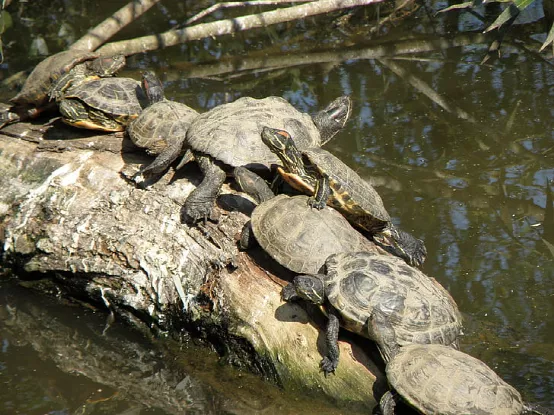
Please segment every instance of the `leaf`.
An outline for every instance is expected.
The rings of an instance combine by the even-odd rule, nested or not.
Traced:
[[[485,33],[501,27],[503,25],[508,22],[513,22],[520,12],[520,9],[514,4],[510,4],[498,17],[484,32]]]
[[[542,52],[544,48],[554,41],[554,22],[551,27],[547,37],[545,41],[539,50],[541,52]]]
[[[470,8],[473,7],[473,1],[468,1],[470,2],[467,2],[456,4],[453,5],[445,8],[438,11],[438,13],[441,13],[453,10],[460,9]]]

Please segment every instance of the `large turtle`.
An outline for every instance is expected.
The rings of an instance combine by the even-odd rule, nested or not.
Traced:
[[[461,317],[455,302],[446,290],[434,279],[427,276],[417,269],[409,266],[397,257],[366,252],[350,252],[331,255],[325,262],[325,273],[321,274],[296,276],[291,284],[287,285],[282,292],[283,299],[289,301],[301,298],[321,306],[329,318],[326,331],[327,353],[320,365],[325,373],[333,372],[337,366],[339,359],[338,337],[339,325],[353,332],[376,341],[381,354],[386,363],[390,358],[392,348],[414,343],[422,344],[437,343],[458,348],[458,337],[462,332]],[[382,341],[383,337],[378,331],[388,329],[391,324],[395,334],[394,344],[390,340]],[[390,324],[386,326],[373,322],[375,318],[385,315]]]
[[[85,80],[94,78],[111,76],[125,65],[125,56],[101,57],[95,53],[82,50],[69,50],[60,52],[45,59],[37,65],[26,80],[20,92],[9,101],[13,104],[9,110],[0,114],[0,128],[12,123],[38,117],[41,112],[55,107],[55,102],[50,100],[49,94],[53,91],[55,97],[60,96],[70,85],[77,85]]]
[[[330,255],[335,253],[361,250],[374,251],[378,248],[352,227],[344,217],[334,209],[327,207],[321,210],[312,209],[307,204],[308,197],[303,195],[291,197],[284,194],[272,197],[271,190],[264,183],[254,183],[255,177],[260,178],[244,168],[240,167],[235,169],[234,175],[243,191],[255,197],[261,193],[252,190],[266,187],[265,196],[257,199],[261,202],[253,211],[250,222],[245,225],[241,237],[240,244],[242,249],[246,249],[252,246],[254,238],[267,253],[281,265],[297,273],[317,273]]]
[[[389,391],[381,398],[380,407],[383,415],[394,415],[399,396],[422,413],[428,415],[436,414],[445,415],[518,415],[524,413],[546,414],[552,411],[533,404],[524,403],[518,391],[499,377],[494,371],[483,362],[463,352],[438,344],[412,344],[395,349],[392,359],[386,366],[387,379],[394,391]]]
[[[135,176],[137,180],[146,176],[163,172],[181,153],[188,129],[193,119],[198,116],[198,112],[184,104],[166,99],[164,95],[163,85],[154,72],[146,71],[142,77],[142,88],[148,99],[149,105],[141,112],[139,116],[128,125],[127,132],[132,142],[139,147],[145,148],[148,154],[157,156],[153,162],[144,168]]]
[[[301,148],[286,130],[264,127],[262,131],[262,141],[267,145],[269,149],[279,157],[283,166],[278,168],[279,174],[290,184],[297,189],[310,194],[309,205],[321,210],[327,203],[343,213],[351,223],[369,232],[376,242],[392,253],[404,259],[411,265],[421,265],[426,257],[426,249],[423,242],[404,231],[394,226],[380,196],[373,187],[339,159],[327,151],[320,148]]]
[[[260,136],[263,126],[267,125],[279,128],[288,128],[296,134],[298,147],[303,148],[315,147],[325,144],[343,127],[351,113],[351,101],[349,97],[344,96],[335,100],[323,110],[312,117],[295,109],[292,105],[282,98],[270,97],[259,99],[244,97],[233,102],[216,107],[196,118],[192,123],[187,134],[186,144],[191,148],[205,178],[188,197],[183,208],[184,213],[195,221],[209,216],[226,176],[225,168],[243,166],[255,169],[269,170],[271,165],[278,162],[278,158],[261,142]]]
[[[59,108],[63,122],[76,127],[111,132],[124,131],[127,125],[141,113],[143,106],[146,106],[146,98],[138,81],[130,78],[121,78],[105,78],[88,81],[69,89],[59,103]]]

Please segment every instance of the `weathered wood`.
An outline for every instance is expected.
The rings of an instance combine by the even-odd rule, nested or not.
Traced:
[[[177,175],[169,173],[146,189],[136,188],[121,171],[135,171],[150,160],[124,138],[108,135],[96,136],[55,123],[48,127],[20,123],[6,127],[0,135],[0,235],[3,239],[5,265],[24,277],[47,277],[62,292],[88,302],[105,305],[116,315],[143,329],[177,333],[183,328],[205,338],[232,362],[247,367],[289,390],[294,388],[316,396],[326,396],[336,401],[351,401],[372,408],[375,404],[374,394],[383,393],[385,379],[366,354],[368,342],[359,341],[364,350],[350,341],[340,341],[341,361],[335,376],[324,377],[318,366],[324,349],[321,321],[314,322],[302,306],[280,301],[280,288],[290,276],[283,272],[271,273],[271,263],[261,250],[254,252],[256,258],[237,250],[236,238],[248,217],[239,210],[247,210],[250,202],[226,185],[219,199],[220,203],[238,208],[234,211],[220,209],[220,222],[198,227],[189,227],[181,221],[181,205],[198,180],[194,166]],[[377,373],[381,382],[374,385]],[[82,138],[68,139],[67,134]]]

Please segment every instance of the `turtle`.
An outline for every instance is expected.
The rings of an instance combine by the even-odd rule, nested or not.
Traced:
[[[148,154],[157,156],[153,162],[144,168],[135,176],[135,181],[145,176],[163,172],[177,158],[181,151],[185,140],[187,131],[193,119],[198,116],[198,112],[185,104],[165,99],[162,83],[152,71],[145,71],[142,76],[142,89],[148,99],[149,105],[127,127],[127,133],[134,144],[145,149]]]
[[[243,190],[247,189],[247,193],[260,194],[252,191],[252,187],[266,187],[267,197],[260,199],[261,203],[253,210],[250,221],[246,223],[241,234],[240,247],[244,250],[253,246],[255,240],[277,263],[296,273],[317,273],[327,258],[333,253],[365,250],[369,251],[379,249],[352,227],[342,215],[330,207],[320,210],[311,209],[307,204],[307,196],[301,195],[291,197],[285,194],[280,194],[271,198],[269,187],[264,183],[253,184],[254,175],[243,167],[235,169],[234,175]]]
[[[308,202],[314,208],[321,209],[327,204],[337,209],[353,224],[371,234],[374,241],[393,254],[402,258],[409,264],[419,266],[425,261],[426,249],[423,241],[398,228],[393,224],[380,196],[372,186],[338,158],[326,150],[316,147],[302,149],[286,130],[264,127],[262,131],[262,140],[274,154],[280,158],[282,165],[277,170],[283,179],[296,189],[312,195]]]
[[[127,125],[141,113],[142,107],[146,105],[146,99],[139,82],[133,79],[117,77],[118,78],[103,78],[86,82],[71,88],[66,92],[59,104],[59,108],[63,122],[76,127],[111,132],[124,131]]]
[[[525,403],[517,390],[502,379],[485,363],[467,354],[440,344],[411,344],[394,349],[393,357],[386,366],[387,379],[394,391],[385,392],[380,401],[380,408],[383,415],[394,415],[396,404],[400,397],[423,414],[458,415],[470,414],[481,415],[515,415],[523,413],[531,413],[544,414],[553,412],[537,405]]]
[[[12,123],[34,118],[44,111],[55,107],[55,102],[50,100],[50,94],[53,88],[55,97],[62,93],[71,85],[76,85],[88,79],[111,76],[125,65],[125,57],[121,55],[110,57],[101,57],[96,53],[83,50],[68,50],[53,55],[45,59],[37,65],[26,80],[20,92],[14,97],[9,100],[12,104],[9,110],[0,114],[0,128]]]
[[[385,362],[390,360],[391,352],[395,347],[415,343],[419,344],[436,343],[458,349],[458,338],[462,333],[461,315],[455,302],[447,291],[433,278],[427,276],[418,269],[408,265],[398,257],[362,251],[333,254],[326,259],[324,273],[299,275],[281,291],[283,300],[288,301],[303,299],[320,306],[329,318],[326,333],[327,353],[321,363],[322,370],[327,374],[335,371],[339,361],[339,351],[337,342],[339,325],[350,331],[375,341]],[[391,325],[396,334],[394,342],[381,340],[385,338],[379,331],[388,329]],[[390,322],[390,326],[384,327],[379,320],[384,314]]]
[[[198,116],[192,123],[187,133],[186,144],[191,150],[204,176],[203,181],[189,195],[183,207],[184,213],[195,222],[202,218],[206,219],[209,215],[226,176],[225,171],[230,167],[244,166],[262,172],[269,172],[272,165],[278,162],[278,158],[261,142],[260,133],[264,125],[291,129],[298,139],[296,144],[301,148],[321,146],[331,139],[345,124],[351,113],[351,99],[347,96],[339,97],[313,117],[299,111],[283,98],[272,96],[261,99],[244,97],[232,102],[218,106]]]

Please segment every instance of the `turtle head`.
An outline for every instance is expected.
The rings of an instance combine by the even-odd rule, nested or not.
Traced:
[[[282,162],[287,172],[304,172],[304,163],[302,160],[302,155],[290,135],[287,131],[268,127],[263,127],[261,135],[263,143],[276,155],[277,155]]]
[[[410,265],[415,266],[421,266],[425,260],[427,253],[426,248],[423,241],[402,230],[391,225],[381,232],[374,235],[373,237],[376,243],[377,243],[387,251],[403,259]]]
[[[321,137],[322,145],[329,141],[332,138],[343,128],[350,117],[352,110],[352,99],[346,95],[335,99],[324,109],[313,116],[313,120],[320,133]]]
[[[164,92],[162,83],[153,71],[145,71],[142,76],[141,85],[142,83],[142,88],[148,99],[151,104],[164,100]]]
[[[291,301],[299,299],[303,299],[317,305],[323,304],[325,297],[324,284],[322,279],[315,275],[300,275],[295,277],[292,283],[283,288],[281,295],[284,301]]]
[[[125,55],[118,54],[110,57],[99,57],[89,62],[88,68],[95,74],[101,77],[108,77],[114,75],[125,66],[126,62]]]

